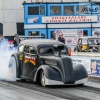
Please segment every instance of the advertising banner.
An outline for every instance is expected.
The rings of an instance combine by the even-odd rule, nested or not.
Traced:
[[[92,30],[92,36],[99,37],[100,37],[100,29],[94,28]]]
[[[27,23],[30,23],[28,24],[33,23],[38,23],[39,19],[38,17],[32,17],[34,18],[29,18],[27,19]]]
[[[100,60],[92,59],[91,60],[91,74],[93,75],[100,76]]]
[[[91,75],[91,68],[90,65],[91,67],[90,60],[91,59],[80,58],[82,59],[78,58],[72,58],[73,64],[73,65],[80,64],[84,65],[89,75],[90,73]]]
[[[68,30],[64,29],[57,29],[57,31],[56,29],[54,33],[56,33],[56,40],[58,40],[60,34],[63,34],[63,38],[65,39],[65,44],[70,47],[71,47],[72,51],[73,51],[73,50],[77,44],[78,38],[82,36],[83,36],[83,29],[66,29]]]
[[[97,18],[98,20],[97,16],[43,16],[42,19],[42,23],[64,23],[69,22],[67,23],[80,22],[97,22]]]

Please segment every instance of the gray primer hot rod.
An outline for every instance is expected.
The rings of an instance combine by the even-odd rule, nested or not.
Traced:
[[[72,60],[69,55],[68,52],[68,47],[64,44],[55,40],[43,39],[34,40],[32,39],[27,39],[29,40],[24,40],[20,43],[18,48],[18,52],[11,55],[11,59],[14,61],[10,61],[9,66],[11,63],[15,63],[11,65],[16,68],[16,79],[19,78],[22,80],[30,80],[35,82],[39,82],[43,85],[42,86],[50,85],[65,84],[78,84],[82,85],[87,82],[88,82],[88,74],[84,66],[80,64],[73,66]]]

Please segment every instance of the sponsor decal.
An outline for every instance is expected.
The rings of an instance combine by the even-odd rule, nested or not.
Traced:
[[[34,65],[36,65],[36,59],[33,57],[31,57],[25,56],[24,61],[24,63],[30,62],[31,63]]]
[[[19,58],[21,61],[23,59],[23,55],[20,55]]]

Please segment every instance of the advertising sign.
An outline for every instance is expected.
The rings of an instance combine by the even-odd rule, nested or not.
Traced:
[[[100,37],[100,29],[94,28],[92,30],[92,36],[99,37]]]
[[[64,23],[69,22],[67,23],[71,22],[69,23],[76,22],[97,22],[97,16],[43,16],[42,19],[42,23]]]
[[[82,36],[83,36],[83,29],[67,29],[69,30],[63,29],[57,29],[57,31],[56,29],[54,33],[56,33],[56,40],[58,40],[60,34],[63,34],[63,38],[65,39],[65,44],[70,47],[71,47],[72,51],[73,51],[73,50],[77,44],[78,38]]]
[[[33,18],[29,18],[27,19],[27,23],[37,23],[39,20],[40,19],[36,17],[36,19],[34,16]]]
[[[91,74],[93,75],[100,76],[100,60],[92,59],[91,60]]]
[[[73,64],[73,65],[80,64],[84,65],[89,75],[90,73],[91,75],[91,70],[90,65],[91,67],[90,63],[90,59],[83,58],[79,59],[81,58],[72,58]]]

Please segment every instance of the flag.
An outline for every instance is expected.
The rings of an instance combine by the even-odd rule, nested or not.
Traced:
[[[59,37],[59,35],[63,33],[62,30],[55,30],[54,33],[56,33],[56,36]]]
[[[80,36],[78,37],[83,36],[83,31],[81,30],[77,30],[77,35]]]

